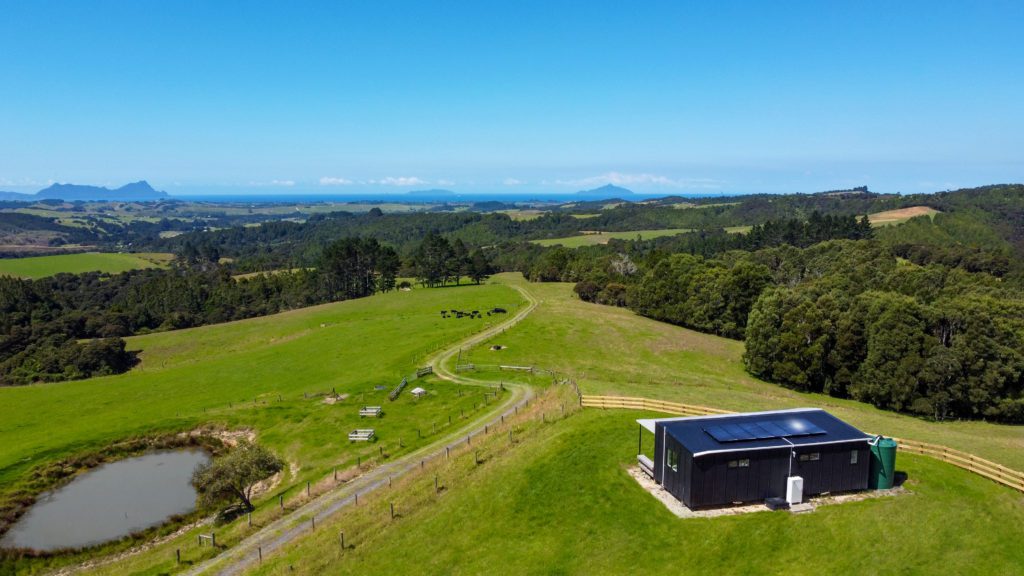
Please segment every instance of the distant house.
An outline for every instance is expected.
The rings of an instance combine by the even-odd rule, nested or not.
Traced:
[[[779,498],[799,502],[803,496],[867,489],[870,469],[870,436],[820,409],[794,409],[763,412],[708,416],[638,420],[642,430],[654,432],[654,459],[639,454],[641,464],[663,488],[692,509]]]
[[[420,387],[416,387],[410,392],[414,397],[419,398],[423,397],[427,394],[426,390]]]

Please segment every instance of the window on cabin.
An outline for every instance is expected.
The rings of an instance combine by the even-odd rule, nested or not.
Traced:
[[[679,459],[678,454],[675,450],[669,449],[667,455],[667,464],[668,468],[674,472],[678,471],[678,461]]]
[[[820,460],[820,453],[816,452],[814,453],[807,453],[799,455],[799,461],[803,462],[810,461],[816,461]]]
[[[749,468],[750,464],[750,459],[739,459],[737,460],[732,460],[728,461],[728,468]]]
[[[858,463],[858,459],[859,455],[857,450],[852,450],[851,452],[850,463],[851,465],[855,465]]]

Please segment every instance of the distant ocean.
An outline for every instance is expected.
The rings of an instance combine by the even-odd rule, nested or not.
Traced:
[[[509,203],[564,203],[576,201],[591,201],[607,198],[599,195],[594,196],[571,193],[545,193],[523,194],[487,193],[470,193],[438,194],[426,193],[404,194],[399,193],[331,194],[298,193],[288,194],[259,194],[255,193],[170,195],[170,198],[185,201],[191,201],[225,203],[311,203],[324,202],[347,203],[467,203],[493,201]],[[640,200],[664,197],[668,194],[651,194],[635,193],[623,198],[630,200]],[[677,194],[673,196],[693,198],[709,196],[697,194]]]

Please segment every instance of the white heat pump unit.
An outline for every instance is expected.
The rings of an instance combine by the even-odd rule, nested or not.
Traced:
[[[802,477],[796,476],[792,476],[787,479],[786,501],[791,505],[799,504],[802,502],[803,486],[803,481]]]

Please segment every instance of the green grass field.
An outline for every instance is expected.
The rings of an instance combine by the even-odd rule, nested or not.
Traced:
[[[0,259],[0,275],[14,276],[24,278],[40,278],[62,273],[76,274],[96,271],[114,273],[118,273],[136,269],[166,266],[172,258],[171,254],[155,253],[107,253],[89,252],[87,253],[54,255],[22,258]]]
[[[437,350],[485,327],[490,320],[441,319],[439,309],[504,307],[512,312],[524,303],[519,293],[501,284],[393,292],[357,300],[319,306],[256,319],[130,338],[128,347],[142,350],[142,364],[127,374],[63,383],[0,388],[0,498],[26,483],[31,467],[69,455],[102,447],[127,436],[170,431],[184,431],[207,425],[254,429],[259,439],[290,464],[285,488],[319,481],[336,466],[343,468],[378,457],[381,445],[392,457],[412,450],[447,432],[450,415],[454,426],[477,413],[478,394],[463,395],[457,386],[431,378],[419,383],[433,393],[419,402],[405,394],[396,402],[387,402],[386,394]],[[384,405],[385,417],[372,423],[380,440],[373,444],[348,444],[347,432],[366,423],[357,416],[362,404]],[[351,396],[337,405],[324,404],[323,398],[303,395],[333,391]],[[240,526],[217,537],[227,543],[245,531]]]
[[[741,367],[742,342],[699,333],[638,316],[628,310],[583,302],[573,296],[571,284],[533,284],[516,277],[504,276],[503,281],[521,284],[541,301],[539,308],[514,329],[471,350],[467,361],[480,365],[535,365],[576,377],[583,393],[640,396],[742,411],[809,406],[823,407],[866,431],[942,444],[981,456],[1024,471],[1024,427],[999,425],[977,421],[935,423],[874,408],[866,404],[817,394],[802,394],[753,378]],[[485,378],[527,381],[526,375],[506,372],[481,374]],[[494,343],[508,347],[498,352],[489,350]]]
[[[500,274],[489,285],[398,292],[222,325],[131,338],[131,347],[143,350],[143,364],[128,375],[0,390],[0,486],[17,486],[33,465],[134,434],[163,430],[187,430],[206,423],[252,429],[293,467],[279,493],[298,500],[305,480],[319,481],[335,466],[351,466],[356,457],[373,458],[378,446],[350,446],[340,437],[359,422],[353,412],[362,403],[383,403],[388,413],[377,425],[390,454],[398,455],[394,436],[403,436],[408,451],[437,438],[418,439],[415,429],[477,407],[474,398],[459,396],[457,386],[428,380],[435,395],[419,405],[406,398],[389,405],[372,386],[392,385],[416,368],[432,352],[481,328],[484,321],[441,320],[438,309],[503,306],[512,311],[524,302],[511,286],[524,288],[540,303],[535,311],[516,326],[462,353],[462,361],[478,365],[477,380],[531,383],[548,392],[533,407],[553,416],[542,425],[535,416],[516,426],[517,441],[510,448],[503,430],[472,446],[484,456],[479,466],[462,455],[449,464],[404,478],[394,489],[369,495],[365,504],[324,521],[323,527],[265,559],[257,571],[274,574],[367,573],[666,573],[714,571],[731,574],[857,572],[867,557],[876,572],[1009,574],[1024,563],[1024,550],[1016,545],[1024,519],[1024,496],[978,476],[926,458],[899,455],[898,468],[909,473],[911,494],[824,507],[809,515],[769,514],[694,520],[677,520],[629,477],[625,469],[635,459],[638,412],[587,410],[574,414],[568,386],[551,387],[552,377],[497,370],[498,365],[535,365],[577,380],[583,393],[633,395],[739,410],[821,406],[867,431],[948,445],[1024,470],[1024,428],[975,422],[932,423],[821,395],[799,394],[748,376],[741,366],[742,343],[649,320],[622,309],[585,303],[572,296],[572,284],[530,284],[517,275]],[[180,545],[191,563],[213,554],[194,547],[197,527],[137,555],[98,570],[108,574],[174,572],[173,551]],[[218,541],[232,546],[253,531],[239,521],[218,529]],[[302,396],[332,389],[353,395],[339,406]],[[257,528],[282,514],[273,506],[260,506],[254,516]],[[50,570],[76,558],[21,564],[22,571]],[[351,547],[340,553],[336,537],[344,529]],[[569,401],[571,414],[559,420],[557,403]],[[399,518],[389,519],[388,502],[397,502]],[[441,477],[442,493],[433,492],[433,474]]]
[[[440,471],[445,478],[463,475],[451,489],[434,496],[429,476],[413,480],[397,494],[347,513],[253,571],[260,574],[737,574],[1015,574],[1024,563],[1024,549],[1017,545],[1024,520],[1024,497],[972,474],[922,457],[900,455],[897,467],[908,474],[908,494],[826,506],[804,515],[765,512],[709,519],[678,519],[638,485],[625,470],[635,462],[637,418],[650,414],[618,411],[585,410],[541,429],[509,450],[499,438],[483,448],[489,459],[475,467],[464,458],[461,469]],[[387,514],[387,502],[397,500],[402,516],[392,521]],[[344,530],[350,547],[341,553],[336,538]]]
[[[901,453],[897,468],[908,474],[907,494],[822,507],[811,514],[762,513],[712,519],[677,520],[625,472],[635,462],[637,419],[650,413],[588,409],[541,428],[511,449],[499,438],[477,447],[486,455],[484,465],[454,465],[439,472],[452,486],[438,496],[431,491],[431,472],[409,481],[399,494],[388,495],[331,521],[324,529],[253,570],[260,574],[444,573],[449,574],[576,574],[677,573],[780,574],[860,573],[868,563],[872,572],[910,574],[1014,574],[1024,563],[1024,550],[1014,544],[1024,523],[1024,495],[947,464]],[[522,284],[542,302],[535,312],[513,329],[470,350],[467,360],[480,366],[476,378],[550,382],[550,378],[489,369],[497,364],[545,366],[576,377],[584,393],[635,394],[744,410],[819,405],[867,429],[955,445],[1022,468],[1024,428],[980,423],[929,423],[822,396],[797,394],[748,377],[738,363],[743,344],[636,317],[628,311],[584,303],[572,298],[569,284],[530,284],[506,275],[501,281]],[[388,502],[396,502],[403,515],[393,521],[386,513]],[[344,530],[350,547],[341,553],[335,539]],[[492,352],[492,343],[508,347]]]

